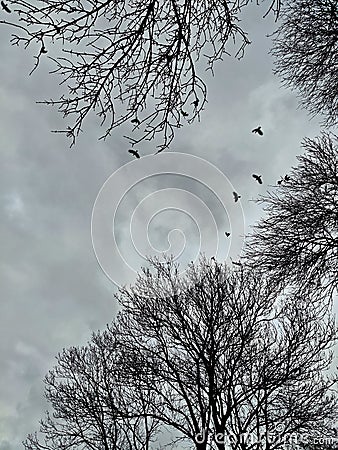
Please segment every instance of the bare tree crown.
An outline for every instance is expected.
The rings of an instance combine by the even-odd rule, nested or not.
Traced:
[[[55,65],[53,72],[61,77],[61,83],[67,91],[59,100],[47,100],[43,103],[57,106],[60,112],[73,122],[63,132],[69,136],[73,145],[83,125],[84,120],[91,111],[95,112],[104,127],[103,139],[110,135],[113,129],[128,121],[132,125],[133,137],[128,138],[132,144],[151,139],[158,135],[160,140],[159,151],[167,147],[173,138],[174,130],[186,122],[190,123],[199,118],[206,101],[207,88],[201,76],[198,62],[202,56],[206,59],[208,69],[212,70],[214,63],[227,53],[226,46],[229,40],[238,41],[236,57],[241,57],[249,41],[246,32],[241,28],[239,14],[252,0],[242,0],[202,2],[198,0],[128,0],[69,1],[39,0],[28,2],[20,1],[9,1],[13,6],[12,14],[0,21],[15,26],[12,44],[37,47],[35,69],[42,57],[49,57]],[[278,14],[281,0],[271,0],[268,10]],[[48,56],[52,45],[61,56]]]
[[[285,85],[298,91],[302,106],[309,111],[312,116],[323,114],[323,123],[327,126],[337,125],[338,99],[338,6],[336,0],[286,0],[283,4],[281,15],[281,24],[275,35],[274,44],[271,52],[275,61],[275,73],[280,76]]]
[[[58,364],[46,377],[46,395],[55,410],[42,424],[43,439],[31,434],[25,444],[27,450],[72,449],[78,448],[116,450],[147,450],[159,448],[162,431],[171,431],[170,448],[185,444],[197,450],[251,449],[264,448],[281,449],[281,438],[293,433],[308,442],[319,436],[332,436],[332,425],[337,416],[337,397],[334,391],[335,377],[323,375],[332,360],[330,350],[337,339],[337,331],[332,317],[319,298],[312,296],[279,298],[273,287],[261,273],[248,272],[243,268],[233,271],[216,261],[203,258],[196,264],[191,264],[185,277],[180,277],[172,260],[152,260],[152,269],[145,269],[132,288],[122,289],[118,297],[123,308],[116,320],[102,333],[97,334],[86,347],[66,350],[58,356]],[[284,433],[274,441],[267,434],[277,432],[281,425]]]
[[[312,284],[314,289],[326,289],[328,294],[337,291],[338,266],[338,155],[337,136],[332,133],[323,133],[320,137],[313,139],[306,138],[303,142],[304,154],[298,157],[299,163],[290,173],[287,181],[283,182],[275,191],[261,197],[258,201],[265,206],[266,214],[253,229],[253,234],[249,236],[247,250],[248,263],[265,271],[270,274],[271,278],[285,283],[296,282],[297,284],[308,283]]]

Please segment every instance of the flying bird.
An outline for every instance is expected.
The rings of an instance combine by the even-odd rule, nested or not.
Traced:
[[[241,195],[240,195],[234,191],[233,190],[234,201],[237,202],[241,197]]]
[[[224,233],[226,237],[229,237],[231,233],[230,232],[226,232]]]
[[[263,184],[262,177],[261,175],[252,174],[252,176],[259,184]]]
[[[263,132],[261,128],[261,126],[259,126],[251,131],[253,132],[251,133],[257,133],[261,136],[263,136]]]
[[[7,5],[4,1],[1,1],[1,5],[3,10],[8,13],[11,13],[11,11]]]
[[[131,149],[130,149],[127,151],[138,159],[140,158],[140,156],[137,150]]]
[[[141,123],[139,119],[137,117],[133,119],[132,118],[131,123],[134,123],[138,125]]]

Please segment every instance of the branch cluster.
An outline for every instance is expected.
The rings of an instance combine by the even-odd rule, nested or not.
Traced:
[[[249,42],[246,32],[241,28],[239,16],[241,10],[252,0],[202,1],[196,0],[117,0],[90,0],[74,1],[36,0],[32,2],[12,1],[18,21],[1,20],[0,23],[10,24],[16,31],[12,39],[12,44],[28,46],[37,45],[38,49],[34,70],[53,44],[55,50],[59,49],[61,56],[49,57],[56,67],[52,72],[59,75],[67,91],[59,100],[46,100],[42,103],[57,106],[64,117],[74,118],[72,123],[67,129],[59,131],[67,134],[74,144],[85,119],[91,111],[95,111],[105,129],[102,139],[110,135],[113,129],[128,121],[134,124],[134,137],[129,137],[131,143],[136,144],[144,140],[152,140],[157,134],[162,137],[162,143],[159,147],[160,151],[167,147],[173,138],[175,128],[180,128],[185,121],[190,123],[199,118],[206,101],[206,86],[195,65],[203,55],[207,62],[207,68],[212,70],[215,62],[221,59],[227,53],[226,46],[229,39],[238,43],[236,56],[240,58]],[[280,8],[280,0],[271,0],[269,10],[277,14]]]
[[[306,138],[303,142],[304,154],[298,157],[299,163],[290,173],[288,181],[284,181],[277,190],[261,197],[258,201],[265,206],[266,216],[258,222],[248,240],[246,252],[248,264],[254,267],[258,267],[268,273],[272,279],[285,284],[294,282],[299,285],[308,284],[314,288],[327,290],[328,295],[337,289],[338,271],[338,156],[337,137],[332,133],[323,133],[320,137],[313,139]]]
[[[166,262],[152,261],[153,270],[145,269],[131,289],[122,289],[118,297],[123,310],[107,330],[94,336],[89,346],[64,351],[58,358],[58,366],[46,377],[46,395],[56,413],[41,424],[44,444],[34,434],[24,443],[27,450],[53,449],[56,442],[59,450],[76,448],[132,450],[156,448],[155,437],[165,430],[175,433],[171,449],[175,442],[187,443],[197,450],[215,449],[224,450],[229,442],[232,449],[241,449],[280,448],[282,438],[295,432],[308,443],[317,436],[332,435],[332,425],[337,415],[337,398],[333,391],[335,379],[321,374],[329,365],[332,359],[330,349],[338,337],[334,322],[323,303],[313,298],[279,298],[271,285],[262,275],[241,269],[234,271],[212,260],[201,259],[198,265],[191,265],[184,279],[179,277],[177,268],[170,259]],[[268,439],[281,427],[284,435],[274,440]]]
[[[323,114],[325,126],[333,126],[337,124],[338,98],[338,9],[336,0],[285,0],[281,12],[281,25],[275,34],[274,45],[271,51],[275,61],[275,73],[280,76],[285,85],[298,90],[302,106],[309,111],[312,116]]]

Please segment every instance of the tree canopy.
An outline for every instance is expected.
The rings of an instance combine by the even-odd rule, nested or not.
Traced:
[[[302,145],[305,151],[303,155],[298,157],[299,162],[298,166],[294,167],[278,188],[257,200],[263,204],[266,214],[254,227],[251,235],[248,239],[246,251],[247,263],[264,271],[273,279],[285,284],[294,282],[299,285],[312,284],[315,289],[323,289],[327,291],[328,295],[337,289],[338,269],[338,158],[337,136],[332,133],[323,133],[320,137],[313,139],[305,138]]]
[[[292,436],[297,435],[297,444],[304,448],[320,436],[332,437],[337,411],[337,397],[333,388],[336,378],[324,375],[332,360],[330,350],[338,337],[333,318],[317,296],[280,298],[263,274],[243,269],[233,270],[215,261],[202,258],[198,264],[191,264],[185,276],[180,276],[176,265],[170,260],[163,262],[153,259],[151,268],[141,272],[134,286],[122,289],[118,297],[122,309],[117,318],[104,332],[96,334],[86,347],[64,350],[58,357],[58,363],[46,378],[46,396],[54,411],[41,423],[42,436],[30,435],[25,443],[26,450],[73,449],[96,449],[137,450],[159,448],[161,432],[172,432],[170,448],[175,448],[175,443],[198,450],[231,448],[236,449],[281,448]]]
[[[100,119],[104,130],[102,138],[109,136],[113,129],[126,122],[132,126],[132,135],[129,139],[132,144],[159,136],[159,150],[166,148],[174,137],[174,130],[186,122],[190,123],[199,118],[206,101],[207,87],[200,72],[206,67],[212,71],[215,62],[221,59],[228,51],[228,42],[236,42],[235,56],[241,57],[250,41],[245,30],[240,27],[240,12],[253,0],[233,0],[204,2],[187,0],[122,0],[72,1],[38,0],[28,2],[19,0],[7,2],[14,5],[12,14],[5,14],[0,22],[10,24],[14,29],[12,44],[35,48],[35,69],[42,58],[48,57],[55,64],[52,72],[60,76],[65,91],[59,99],[45,100],[46,104],[55,105],[69,122],[65,130],[58,130],[70,136],[73,145],[89,112],[94,111]],[[280,9],[281,0],[269,0],[266,13],[273,12],[277,15]],[[205,63],[201,70],[200,59],[204,59]]]
[[[275,73],[280,76],[285,85],[298,91],[301,105],[309,111],[312,116],[323,115],[324,119],[323,123],[328,126],[337,125],[338,97],[338,6],[336,0],[287,0],[283,2],[280,25],[274,37],[274,43],[271,53],[274,57],[275,67]]]

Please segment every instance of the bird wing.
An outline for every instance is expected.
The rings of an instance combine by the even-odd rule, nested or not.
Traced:
[[[7,13],[11,13],[11,11],[6,4],[2,1],[1,2],[2,7]]]
[[[234,198],[236,203],[238,201],[239,197],[239,195],[235,192],[233,192]]]
[[[259,184],[263,184],[262,183],[261,175],[259,175],[253,174],[252,177],[256,180],[257,180]]]

